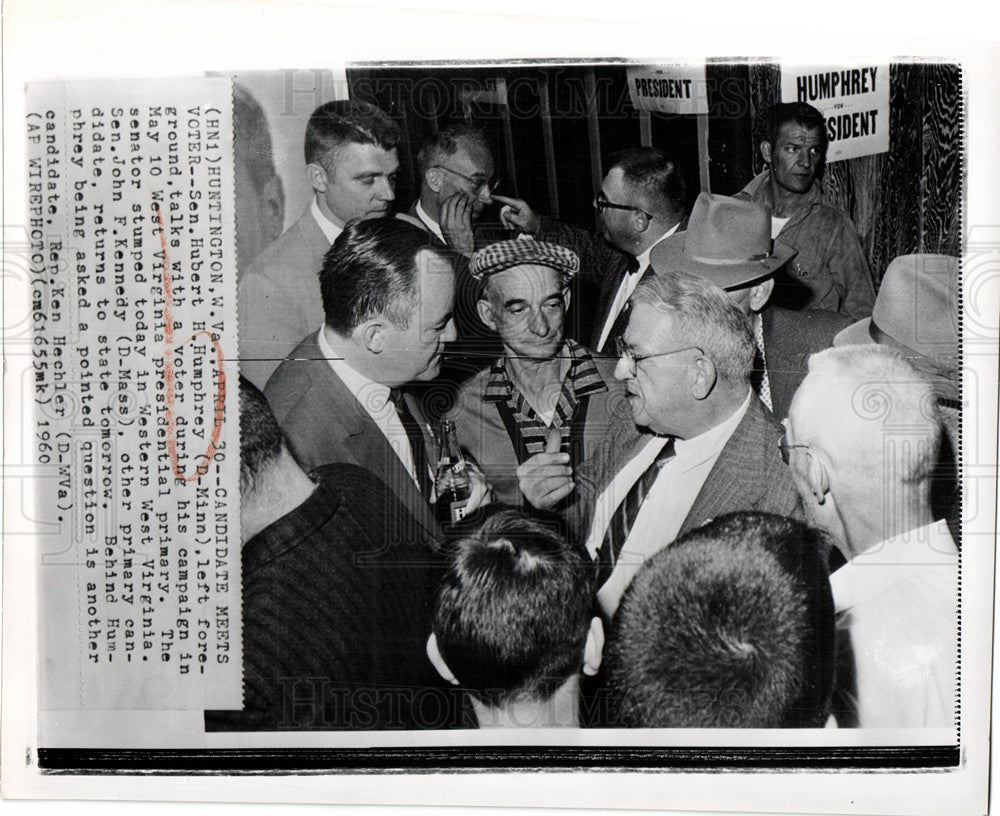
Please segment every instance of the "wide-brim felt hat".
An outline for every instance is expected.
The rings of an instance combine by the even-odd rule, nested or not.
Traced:
[[[658,274],[681,272],[700,276],[725,289],[739,287],[771,275],[797,253],[794,249],[771,239],[771,214],[764,205],[750,201],[706,193],[700,193],[690,215],[686,231],[677,233],[663,240],[652,249],[649,266]]]
[[[950,396],[957,399],[960,357],[958,325],[959,258],[937,254],[913,254],[898,257],[891,262],[882,280],[871,317],[858,321],[839,332],[834,339],[834,346],[874,343],[896,347],[918,368],[933,379],[942,378],[943,390],[953,392]]]
[[[560,245],[528,239],[511,239],[490,244],[472,255],[469,265],[469,274],[478,281],[482,282],[491,275],[522,265],[534,265],[548,267],[557,272],[564,284],[573,278],[580,269],[580,261],[578,255],[571,250]]]

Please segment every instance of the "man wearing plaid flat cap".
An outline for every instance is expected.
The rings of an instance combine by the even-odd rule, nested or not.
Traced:
[[[668,237],[654,248],[650,257],[650,266],[658,274],[682,272],[696,275],[724,289],[750,319],[756,347],[751,384],[763,403],[780,419],[786,416],[793,394],[806,375],[808,355],[832,346],[835,334],[852,323],[849,317],[823,309],[794,311],[774,305],[771,300],[775,287],[775,278],[796,254],[796,250],[771,239],[771,216],[762,204],[725,196],[701,193],[692,210],[687,230]]]
[[[450,417],[455,420],[460,442],[480,466],[493,488],[496,501],[520,505],[522,499],[516,478],[519,466],[538,454],[563,453],[576,463],[591,455],[604,436],[613,410],[624,406],[622,387],[613,377],[616,360],[594,359],[586,348],[565,337],[565,315],[570,301],[569,284],[580,268],[577,254],[561,246],[538,241],[512,240],[492,244],[474,254],[468,270],[482,286],[476,309],[483,323],[498,334],[503,347],[502,356],[462,385]]]

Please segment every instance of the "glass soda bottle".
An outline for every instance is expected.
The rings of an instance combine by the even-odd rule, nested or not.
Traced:
[[[458,443],[454,420],[441,420],[439,439],[440,445],[438,462],[435,474],[436,510],[438,521],[442,524],[454,523],[464,518],[471,493],[471,483],[466,462]]]

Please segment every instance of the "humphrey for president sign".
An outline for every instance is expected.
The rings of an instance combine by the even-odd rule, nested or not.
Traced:
[[[827,161],[830,162],[887,152],[889,145],[889,65],[869,65],[858,67],[816,67],[782,66],[782,102],[805,102],[819,109],[825,117],[829,147]]]

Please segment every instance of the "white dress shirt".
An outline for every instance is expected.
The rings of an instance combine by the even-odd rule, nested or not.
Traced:
[[[698,436],[685,440],[675,439],[675,456],[663,464],[655,481],[644,499],[610,577],[597,593],[598,600],[607,617],[612,617],[626,588],[646,560],[676,538],[719,455],[747,411],[754,392],[749,391],[741,406],[726,420]],[[597,499],[593,522],[585,545],[591,557],[596,558],[612,516],[631,488],[652,463],[667,441],[666,437],[653,437],[613,479]]]
[[[420,485],[416,475],[408,436],[389,396],[390,390],[387,386],[374,382],[357,372],[338,356],[325,338],[324,329],[320,328],[317,339],[318,346],[334,372],[350,391],[380,429],[391,447],[419,489]]]
[[[439,224],[430,217],[426,212],[418,199],[415,208],[417,216],[430,231],[439,238],[441,242],[447,244]]]
[[[779,218],[772,215],[771,223],[772,221],[772,240],[777,238],[782,230],[791,218],[791,216]]]
[[[954,727],[956,698],[958,615],[958,552],[945,521],[941,520],[884,541],[854,558],[830,576],[838,628],[849,633],[855,664],[858,718],[860,727]]]
[[[323,214],[319,207],[316,197],[314,196],[311,204],[310,211],[317,224],[330,243],[332,245],[337,238],[344,230],[332,222]]]
[[[636,271],[625,275],[622,280],[595,350],[602,351],[608,339],[609,334],[616,320],[637,286],[650,263],[650,255],[653,248],[662,241],[675,233],[679,225],[679,222],[661,236],[641,254],[635,258],[639,265]]]

